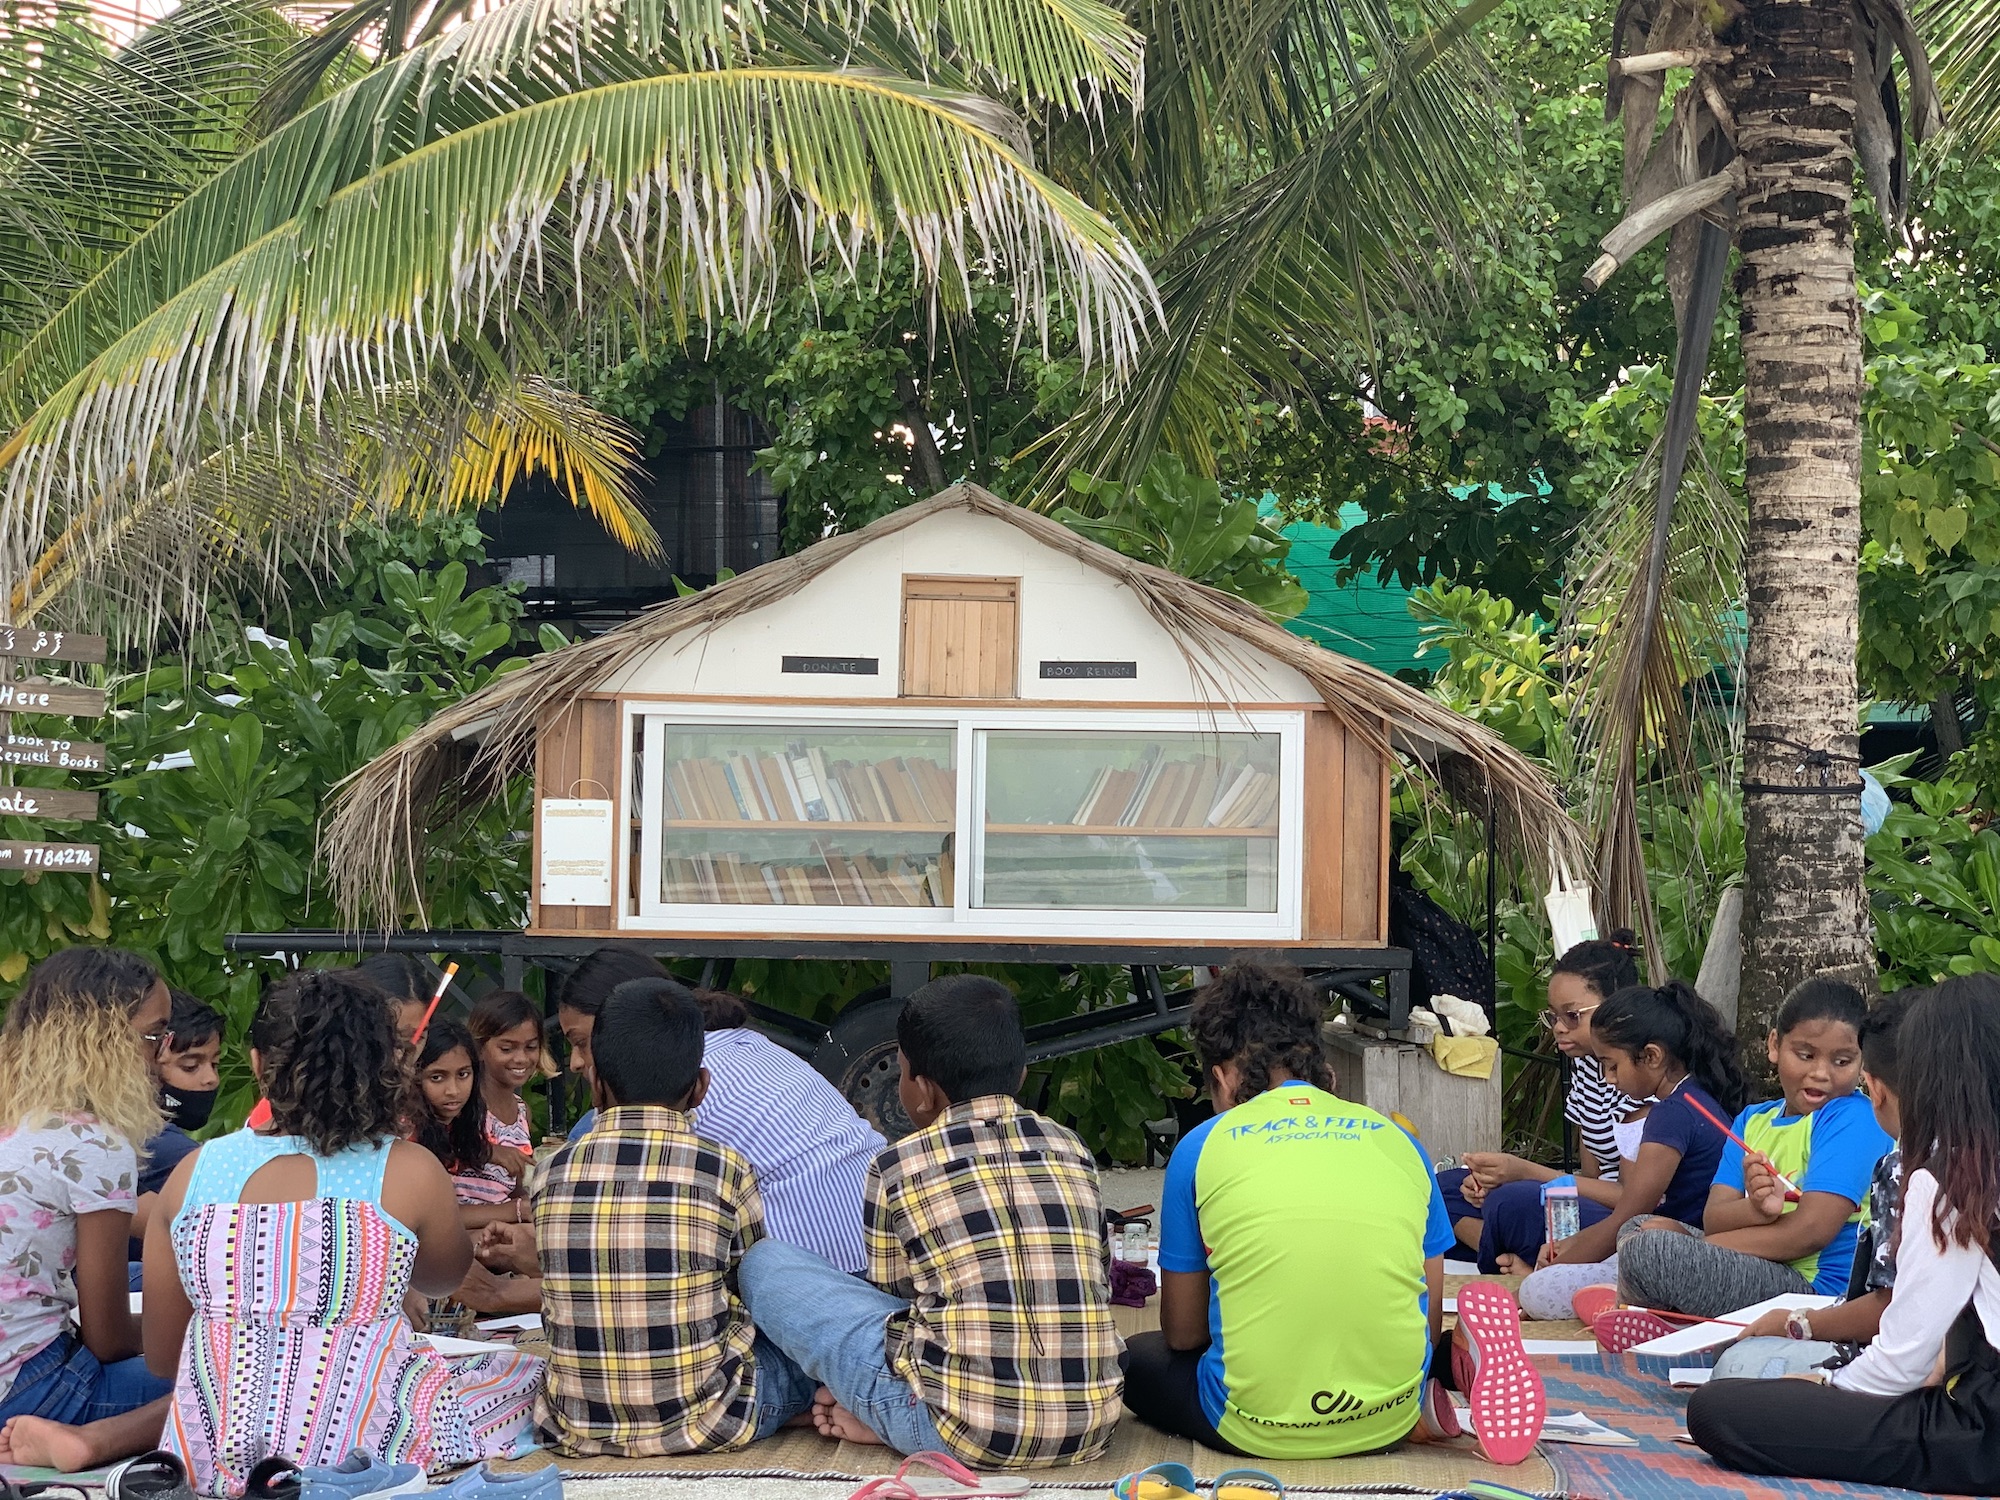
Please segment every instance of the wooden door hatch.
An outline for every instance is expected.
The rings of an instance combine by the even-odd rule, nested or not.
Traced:
[[[904,575],[902,582],[902,625],[901,695],[909,697],[1000,699],[1017,697],[1019,579],[946,575]]]

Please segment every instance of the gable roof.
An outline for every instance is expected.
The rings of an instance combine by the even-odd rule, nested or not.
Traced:
[[[1582,864],[1583,841],[1542,768],[1498,737],[1395,677],[1295,637],[1246,601],[1103,547],[1044,515],[1014,505],[975,484],[959,484],[879,520],[645,613],[606,633],[546,654],[453,705],[336,787],[323,845],[341,911],[357,923],[365,913],[392,925],[404,911],[422,912],[426,844],[432,827],[504,792],[509,780],[533,768],[537,726],[567,711],[616,673],[681,635],[707,630],[792,594],[856,551],[932,516],[958,508],[1004,521],[1126,586],[1181,650],[1199,690],[1218,707],[1232,706],[1217,663],[1267,657],[1303,674],[1347,731],[1385,752],[1407,755],[1443,791],[1478,816],[1495,815],[1505,838],[1537,864],[1554,847]]]

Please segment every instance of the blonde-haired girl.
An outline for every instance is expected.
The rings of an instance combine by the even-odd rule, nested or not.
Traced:
[[[0,1424],[0,1462],[76,1470],[157,1445],[172,1384],[147,1372],[127,1291],[127,1253],[139,1149],[161,1126],[150,1062],[168,1038],[169,990],[151,964],[120,949],[78,947],[56,954],[34,969],[0,1025]]]

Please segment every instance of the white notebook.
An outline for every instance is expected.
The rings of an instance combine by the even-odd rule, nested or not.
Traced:
[[[1726,1315],[1727,1320],[1695,1324],[1633,1347],[1629,1352],[1648,1355],[1674,1355],[1716,1347],[1732,1342],[1743,1334],[1743,1326],[1752,1323],[1765,1313],[1780,1309],[1817,1309],[1832,1305],[1841,1299],[1832,1296],[1787,1294],[1766,1300]]]

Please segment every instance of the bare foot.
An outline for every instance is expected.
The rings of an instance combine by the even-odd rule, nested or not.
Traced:
[[[844,1407],[828,1387],[822,1386],[815,1391],[810,1412],[811,1421],[823,1437],[863,1445],[883,1446],[882,1439]]]
[[[33,1416],[15,1416],[0,1427],[0,1463],[75,1472],[93,1467],[97,1460],[91,1443],[84,1429]]]
[[[1519,1257],[1509,1253],[1501,1253],[1495,1258],[1501,1275],[1526,1275],[1534,1269],[1531,1264]]]
[[[883,1440],[846,1408],[836,1403],[827,1414],[822,1425],[819,1413],[815,1411],[815,1420],[823,1435],[857,1445],[883,1446]]]
[[[801,1428],[815,1426],[813,1412],[808,1408],[781,1425],[785,1428]]]

